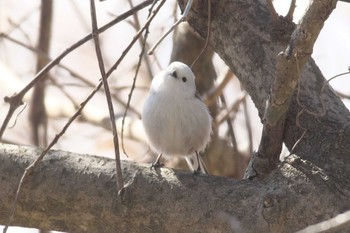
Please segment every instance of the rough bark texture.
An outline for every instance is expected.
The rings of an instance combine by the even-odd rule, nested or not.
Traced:
[[[226,63],[232,68],[251,96],[261,116],[264,112],[265,104],[269,94],[275,73],[275,69],[277,54],[286,49],[293,26],[278,27],[278,25],[272,25],[269,13],[262,1],[240,1],[212,1],[212,16],[213,14],[211,45]],[[325,109],[326,113],[323,117],[316,117],[306,113],[302,115],[300,121],[302,126],[307,129],[306,138],[300,142],[295,152],[304,159],[306,159],[325,170],[328,174],[342,182],[346,182],[348,188],[349,181],[343,175],[350,175],[350,169],[348,165],[350,161],[349,153],[347,148],[350,142],[350,114],[340,99],[336,96],[331,87],[327,86],[321,96],[320,92],[325,80],[313,59],[309,59],[301,75],[299,101],[309,110],[322,113]],[[284,142],[290,150],[301,135],[302,131],[296,124],[296,116],[302,110],[302,106],[298,105],[295,92],[288,114],[285,127]],[[188,21],[192,27],[205,37],[207,29],[206,17],[207,13],[206,1],[197,1],[189,15]],[[279,25],[290,24],[281,17]],[[321,98],[324,104],[322,109]],[[183,1],[179,1],[183,6]]]
[[[303,132],[296,124],[296,115],[305,107],[311,111],[321,113],[325,110],[326,114],[320,118],[304,112],[300,119],[300,124],[308,130],[306,136],[296,148],[295,154],[306,162],[315,173],[323,174],[322,179],[334,188],[330,190],[329,196],[340,194],[343,203],[340,207],[335,204],[331,208],[322,206],[323,201],[317,194],[314,198],[319,200],[319,204],[315,205],[308,203],[307,208],[314,211],[319,208],[319,213],[325,213],[330,211],[341,212],[350,208],[349,193],[349,181],[350,171],[349,165],[350,124],[350,113],[328,85],[322,94],[320,92],[325,80],[319,69],[312,59],[310,58],[301,74],[299,99],[302,106],[297,103],[297,93],[294,94],[287,116],[285,124],[284,141],[290,150]],[[279,18],[277,24],[272,22],[264,1],[240,1],[212,1],[212,30],[210,43],[213,48],[230,67],[241,81],[251,96],[262,117],[265,109],[265,103],[271,90],[271,86],[274,80],[277,54],[286,49],[294,26],[282,17]],[[207,30],[207,12],[206,1],[196,1],[188,18],[189,24],[205,38]],[[296,224],[305,221],[320,221],[322,217],[302,211],[294,219],[287,221]],[[299,171],[290,171],[290,176],[295,175],[299,172],[304,172],[304,169],[298,168]],[[286,191],[284,198],[292,200],[294,196]],[[324,21],[325,15],[319,14],[319,20]],[[184,7],[185,1],[179,1],[180,5]],[[278,224],[286,224],[285,219]],[[318,185],[317,179],[311,181]],[[321,191],[324,198],[328,195]],[[322,7],[334,7],[330,4]],[[296,206],[302,206],[301,202]]]
[[[45,158],[41,165],[25,184],[20,196],[14,221],[15,225],[73,232],[214,232],[231,232],[235,229],[245,229],[233,232],[293,232],[308,225],[333,216],[347,209],[344,204],[345,194],[322,170],[311,163],[294,156],[290,157],[289,162],[283,164],[263,182],[246,180],[236,181],[227,178],[201,175],[195,176],[191,173],[176,171],[164,168],[155,171],[146,166],[127,162],[123,163],[126,188],[120,199],[116,194],[115,173],[115,165],[112,159],[70,153],[59,151],[51,151]],[[40,153],[39,149],[2,144],[0,151],[0,224],[6,224],[18,181],[25,168]]]
[[[301,116],[300,123],[309,131],[290,157],[263,180],[251,180],[235,181],[226,178],[200,175],[165,169],[152,171],[147,167],[127,162],[123,163],[126,188],[120,200],[116,195],[114,161],[103,158],[52,151],[25,184],[20,197],[14,221],[16,225],[74,232],[244,232],[294,232],[311,224],[325,220],[350,209],[350,158],[349,154],[350,138],[350,113],[329,86],[320,97],[320,92],[325,79],[311,58],[302,73],[300,88],[300,102],[310,110],[322,113],[321,97],[327,114],[321,117],[316,117],[306,113]],[[247,89],[260,113],[264,112],[265,104],[275,73],[276,57],[279,52],[285,49],[293,26],[282,19],[278,22],[289,27],[271,27],[269,14],[262,1],[250,0],[221,1],[212,1],[212,30],[211,45],[233,70]],[[38,155],[38,151],[30,148],[2,145],[0,151],[0,224],[6,223],[18,181],[25,167]],[[302,108],[297,102],[294,94],[285,124],[284,142],[290,149],[303,132],[296,126],[296,116]],[[187,20],[202,36],[206,36],[206,24],[207,7],[206,1],[196,0]],[[350,229],[350,223],[337,228],[331,232],[346,232],[345,229]]]

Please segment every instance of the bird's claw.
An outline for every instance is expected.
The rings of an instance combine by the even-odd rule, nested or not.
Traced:
[[[152,163],[150,168],[153,169],[151,168],[155,169],[164,167],[164,164],[159,162],[159,161],[154,162],[156,163]]]

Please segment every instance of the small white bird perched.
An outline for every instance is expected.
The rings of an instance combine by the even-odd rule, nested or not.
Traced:
[[[154,77],[151,85],[149,94],[144,105],[142,116],[142,120],[146,134],[152,147],[159,155],[153,166],[160,166],[159,160],[162,155],[171,156],[190,156],[196,154],[198,164],[197,173],[200,169],[201,159],[198,152],[203,151],[210,139],[211,127],[211,117],[206,106],[200,99],[197,93],[195,82],[195,76],[189,67],[183,63],[179,62],[173,62],[164,70]]]

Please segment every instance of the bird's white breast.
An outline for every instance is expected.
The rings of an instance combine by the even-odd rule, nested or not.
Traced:
[[[200,100],[193,96],[192,98],[185,98],[182,96],[175,96],[162,92],[152,92],[148,97],[145,104],[143,114],[143,123],[150,142],[153,148],[159,153],[166,155],[191,155],[196,151],[200,151],[204,150],[206,145],[209,141],[211,128],[211,118],[205,105]]]

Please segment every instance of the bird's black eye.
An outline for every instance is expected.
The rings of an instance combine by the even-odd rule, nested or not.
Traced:
[[[185,82],[187,81],[187,78],[186,77],[182,77],[182,81]]]
[[[173,71],[171,75],[175,78],[177,78],[178,77],[176,71]]]

